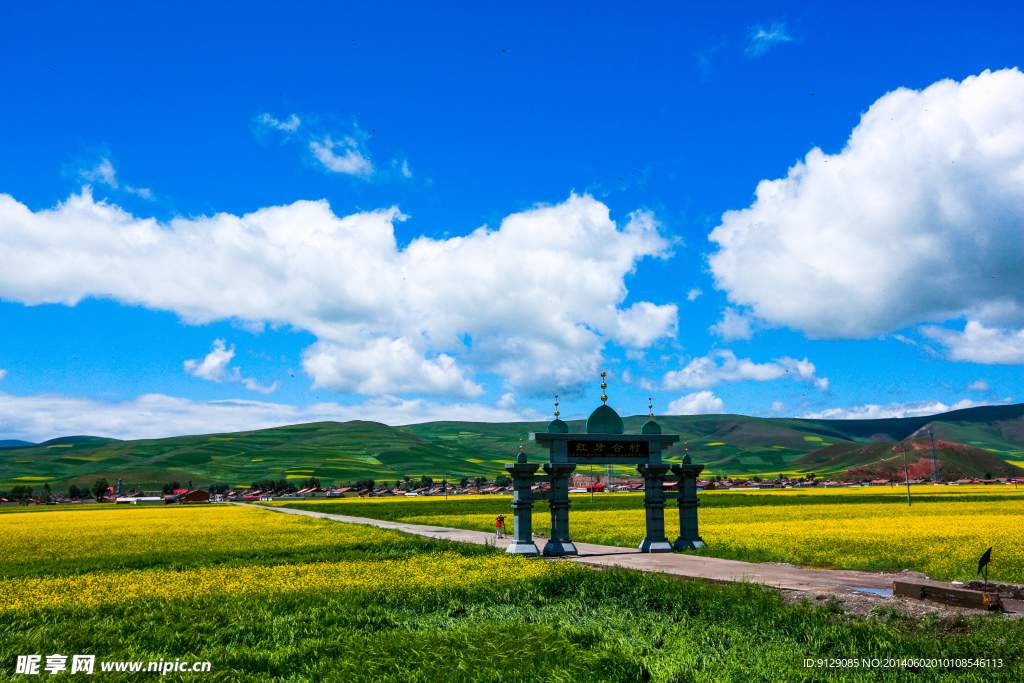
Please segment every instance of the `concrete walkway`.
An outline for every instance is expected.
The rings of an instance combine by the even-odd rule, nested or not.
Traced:
[[[781,564],[761,564],[688,555],[681,553],[647,554],[632,549],[575,542],[579,556],[559,559],[596,567],[620,567],[647,572],[657,572],[688,578],[698,578],[719,582],[754,582],[786,590],[830,594],[892,595],[893,580],[906,579],[906,575],[837,570],[816,570]],[[470,543],[495,545],[506,548],[511,539],[496,539],[495,534],[450,528],[420,525],[278,507],[234,503],[268,511],[313,517],[349,523],[369,525],[427,537]],[[537,535],[535,541],[541,550],[547,539]]]

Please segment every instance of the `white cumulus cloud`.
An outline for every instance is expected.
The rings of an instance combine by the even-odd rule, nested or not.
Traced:
[[[957,81],[943,80],[921,91],[900,88],[881,97],[864,114],[840,153],[829,155],[815,148],[782,179],[761,181],[751,207],[725,213],[709,239],[719,247],[708,259],[717,286],[727,292],[730,303],[748,307],[756,317],[803,331],[812,338],[865,338],[892,332],[914,324],[966,318],[979,324],[1017,329],[1024,326],[1024,122],[1024,73],[1010,68]],[[993,359],[985,362],[1021,362],[1014,335],[985,334],[991,349],[982,349],[982,327],[967,327],[963,343],[946,336],[955,356]]]
[[[226,348],[226,342],[222,338],[214,341],[212,350],[201,360],[187,360],[183,362],[184,370],[190,375],[219,383],[237,378],[238,370],[234,368],[230,377],[227,368],[235,353],[233,344],[230,349]]]
[[[669,404],[665,414],[670,415],[724,414],[724,402],[710,391],[700,391],[683,396]]]
[[[228,367],[235,354],[235,345],[227,349],[226,340],[216,339],[213,343],[211,350],[202,360],[186,360],[183,364],[184,369],[187,374],[203,379],[219,383],[226,382],[242,382],[247,389],[258,393],[269,394],[276,390],[280,384],[276,381],[269,387],[261,385],[254,379],[242,377],[240,369]]]
[[[366,150],[356,139],[350,136],[345,136],[338,140],[334,140],[330,135],[318,140],[310,140],[309,147],[315,158],[329,171],[361,177],[369,177],[375,170]]]
[[[507,392],[501,396],[499,400],[495,403],[496,407],[501,409],[510,410],[518,408],[517,402],[513,393],[511,392]]]
[[[191,324],[233,319],[251,325],[289,326],[313,333],[322,343],[306,352],[306,367],[317,386],[362,389],[387,393],[419,389],[474,397],[479,389],[469,372],[492,372],[530,393],[566,392],[590,379],[601,364],[606,343],[642,346],[676,333],[677,306],[636,302],[627,306],[625,278],[643,257],[669,258],[672,245],[651,213],[635,211],[621,227],[611,220],[606,206],[587,195],[572,195],[560,204],[535,208],[507,216],[496,230],[485,226],[463,236],[446,239],[416,238],[403,248],[397,246],[393,223],[407,218],[394,208],[337,217],[325,201],[301,201],[240,216],[229,214],[174,219],[167,223],[137,217],[84,191],[53,208],[34,212],[8,195],[0,194],[0,298],[25,304],[58,303],[73,305],[87,296],[174,312]],[[380,364],[368,369],[350,361],[355,358]],[[406,377],[411,367],[420,379]]]
[[[264,113],[256,117],[254,122],[258,128],[278,130],[287,133],[293,133],[297,131],[301,124],[299,117],[295,114],[291,114],[288,118],[282,121],[277,119],[269,113]]]
[[[85,180],[102,183],[116,189],[118,185],[116,178],[116,173],[112,163],[109,159],[103,158],[93,167],[89,169],[84,169],[80,171],[80,176]]]
[[[282,120],[269,113],[261,113],[252,119],[252,133],[262,145],[272,136],[277,136],[282,144],[296,142],[308,150],[314,164],[327,172],[351,176],[364,180],[379,180],[395,178],[411,179],[413,175],[408,159],[398,157],[391,159],[390,166],[379,168],[374,165],[367,144],[372,134],[362,130],[354,120],[347,133],[326,129],[316,116],[300,118],[294,113]]]
[[[153,200],[153,194],[151,190],[146,188],[138,188],[120,184],[117,179],[116,172],[112,162],[107,158],[102,158],[96,165],[88,169],[83,169],[79,171],[79,176],[82,180],[105,185],[115,190],[120,189],[148,200]]]
[[[8,374],[6,370],[2,369],[0,369],[0,380],[3,380],[7,375]]]
[[[393,340],[377,339],[361,347],[353,348],[327,342],[318,342],[303,353],[303,369],[314,378],[313,388],[324,387],[345,393],[356,393],[372,395],[400,393],[424,393],[462,397],[476,397],[484,392],[482,387],[464,376],[465,371],[457,365],[454,358],[443,353],[432,359],[426,358],[403,338]]]
[[[635,347],[643,348],[648,346],[658,339],[667,336],[675,336],[678,317],[678,308],[675,304],[657,305],[650,302],[637,302],[628,309],[617,311],[617,327],[614,333],[614,337],[623,344]]]
[[[821,390],[828,390],[828,378],[816,377],[816,367],[808,359],[798,360],[785,356],[766,363],[756,363],[749,358],[738,359],[732,350],[716,350],[703,357],[694,358],[680,370],[667,372],[663,379],[664,386],[671,390],[682,388],[707,389],[724,382],[751,381],[767,381],[788,378],[804,382]]]
[[[280,385],[279,381],[275,381],[269,386],[261,385],[259,382],[252,378],[241,378],[241,380],[246,389],[253,392],[264,394],[269,394],[275,392]]]
[[[946,347],[948,359],[956,361],[966,361],[984,364],[1008,364],[1017,365],[1024,364],[1024,330],[1010,330],[986,327],[981,322],[968,320],[963,333],[937,326],[922,326],[921,333]]]
[[[736,309],[728,306],[723,312],[722,319],[708,328],[711,332],[720,336],[726,341],[739,340],[749,340],[753,334],[751,318]]]
[[[745,50],[745,54],[750,57],[759,57],[769,50],[773,45],[792,41],[793,39],[786,31],[786,27],[785,23],[775,22],[767,30],[761,26],[755,26],[750,32],[748,36],[748,44]]]
[[[687,301],[693,301],[704,293],[700,288],[693,288],[688,291],[687,296]]]
[[[972,391],[985,392],[990,391],[990,386],[985,379],[979,379],[969,384],[967,388]]]

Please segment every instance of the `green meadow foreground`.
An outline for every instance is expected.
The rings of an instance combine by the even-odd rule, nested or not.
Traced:
[[[865,620],[844,614],[838,601],[817,607],[787,604],[778,592],[752,585],[714,585],[622,571],[597,571],[567,563],[510,557],[491,548],[412,537],[398,532],[233,506],[103,507],[8,509],[0,517],[0,680],[29,680],[13,673],[17,655],[94,654],[98,660],[209,660],[210,673],[166,675],[166,680],[242,681],[590,681],[1021,680],[1021,621],[992,615],[914,620],[884,609]],[[940,660],[937,666],[886,669],[804,668],[806,660]],[[347,513],[412,503],[345,501]],[[973,668],[941,660],[1001,660],[1002,667]],[[140,673],[96,673],[105,680],[139,680]],[[431,503],[450,516],[443,500],[415,501],[415,507]]]
[[[917,570],[937,579],[967,581],[976,577],[978,560],[988,547],[993,547],[989,579],[1024,584],[1024,490],[1010,486],[912,487],[912,505],[908,507],[905,488],[874,487],[814,490],[725,491],[700,493],[700,533],[709,546],[692,554],[756,562],[783,562],[813,567],[870,570]],[[497,514],[511,515],[509,497],[448,498],[383,498],[272,504],[323,512],[493,532]],[[570,515],[570,531],[574,541],[636,548],[645,534],[642,495],[629,494],[574,495]],[[535,533],[548,534],[551,525],[545,502],[535,504],[533,526]],[[665,512],[667,533],[671,541],[678,533],[678,513],[670,500]]]

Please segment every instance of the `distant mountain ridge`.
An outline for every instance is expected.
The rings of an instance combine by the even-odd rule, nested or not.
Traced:
[[[324,483],[353,481],[364,477],[390,481],[402,476],[458,479],[463,477],[496,476],[517,455],[520,436],[546,429],[547,421],[508,423],[436,422],[393,427],[373,421],[307,423],[245,432],[124,441],[94,436],[70,436],[0,450],[0,490],[18,483],[88,484],[100,476],[138,486],[152,486],[172,481],[200,483],[219,482],[243,485],[266,477],[300,480],[315,476]],[[686,451],[711,474],[761,476],[837,473],[886,460],[894,441],[927,435],[923,430],[931,428],[937,440],[971,448],[973,455],[965,461],[963,452],[950,448],[947,455],[972,471],[993,469],[1002,472],[998,463],[1024,462],[1024,404],[969,408],[931,416],[869,420],[822,420],[798,418],[766,418],[731,415],[657,416],[664,431],[684,437],[664,454],[669,462],[679,462]],[[546,460],[546,454],[528,439],[523,443],[530,461]],[[638,432],[647,415],[624,417],[626,432]],[[585,431],[585,420],[569,421],[570,431]]]
[[[0,449],[15,449],[29,447],[38,445],[30,442],[14,439],[12,440],[0,440]]]
[[[1011,405],[983,406],[960,409],[930,416],[926,416],[864,420],[814,420],[820,423],[833,425],[846,434],[869,438],[877,434],[883,434],[899,440],[906,438],[932,422],[991,422],[1013,420],[1024,417],[1024,403]]]

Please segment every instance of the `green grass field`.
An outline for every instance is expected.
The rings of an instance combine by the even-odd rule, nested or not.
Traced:
[[[0,678],[11,681],[18,654],[95,654],[98,661],[211,661],[209,674],[167,674],[166,680],[239,681],[771,681],[842,680],[1011,681],[1024,675],[1019,646],[1019,623],[993,616],[915,621],[881,609],[866,620],[844,614],[841,603],[788,605],[777,592],[752,585],[715,585],[623,571],[598,571],[565,563],[510,558],[490,548],[414,538],[395,532],[231,506],[133,509],[100,507],[0,512]],[[1003,668],[980,671],[946,666],[908,670],[805,669],[804,658],[980,658],[1003,659]],[[140,673],[96,673],[101,680],[138,681]]]

